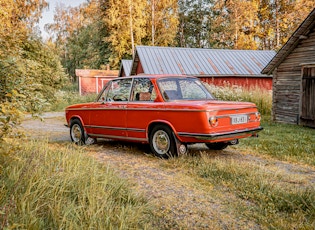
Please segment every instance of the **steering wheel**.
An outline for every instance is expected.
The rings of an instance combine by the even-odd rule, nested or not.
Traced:
[[[114,95],[112,99],[115,101],[127,101],[127,97],[126,97],[122,95],[115,95],[115,97]]]

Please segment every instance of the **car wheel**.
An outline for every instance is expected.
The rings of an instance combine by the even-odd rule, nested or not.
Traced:
[[[84,145],[85,143],[85,139],[84,130],[81,123],[78,119],[74,119],[71,123],[70,128],[70,133],[71,141],[78,145]]]
[[[156,125],[152,130],[149,137],[149,142],[151,150],[156,156],[167,159],[168,158],[177,155],[176,146],[174,138],[172,134],[172,130],[167,126],[163,125]]]
[[[206,143],[206,145],[209,149],[216,150],[221,150],[225,149],[228,145],[227,143],[222,142],[219,142],[215,143]]]

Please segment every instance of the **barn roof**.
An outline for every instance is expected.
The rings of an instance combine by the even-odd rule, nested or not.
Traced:
[[[288,40],[274,57],[262,71],[263,74],[272,74],[272,73],[276,67],[277,68],[281,63],[295,48],[299,43],[300,40],[305,39],[306,39],[308,35],[311,31],[311,29],[315,27],[315,7],[312,11],[296,30],[291,36]]]
[[[76,76],[81,77],[111,77],[115,76],[116,78],[118,71],[116,70],[107,70],[89,69],[77,69],[75,70]]]
[[[275,51],[247,50],[208,49],[198,48],[159,47],[153,46],[137,46],[134,60],[132,64],[131,75],[135,75],[136,73],[137,67],[140,61],[144,72],[144,74],[178,74],[193,75],[197,76],[201,75],[208,76],[250,76],[257,75],[262,76],[261,71],[266,66],[276,53]]]
[[[121,76],[124,71],[125,75],[126,76],[130,76],[130,74],[132,63],[134,61],[130,60],[122,59],[121,62],[120,68],[118,76]]]

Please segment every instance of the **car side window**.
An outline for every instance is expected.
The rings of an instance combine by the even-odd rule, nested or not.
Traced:
[[[163,95],[164,99],[169,100],[177,100],[182,98],[181,91],[179,86],[178,79],[164,79],[160,81],[159,82],[159,86],[161,87],[161,91]]]
[[[107,94],[108,92],[109,87],[106,87],[101,93],[101,95],[99,95],[98,100],[98,102],[104,102]]]
[[[106,97],[106,101],[128,101],[129,99],[130,92],[132,79],[120,79],[118,80],[114,80],[110,83],[108,87],[108,91]]]
[[[154,101],[156,97],[156,92],[152,83],[150,79],[148,78],[135,78],[134,80],[132,94],[131,93],[132,97],[131,100],[134,101]]]

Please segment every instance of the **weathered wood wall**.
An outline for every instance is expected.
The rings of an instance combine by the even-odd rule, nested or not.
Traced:
[[[306,64],[315,63],[315,33],[314,28],[310,33],[306,39],[300,40],[298,46],[287,56],[273,73],[273,113],[272,113],[274,121],[281,122],[291,123],[295,124],[299,123],[299,119],[301,107],[302,83],[302,67]]]

